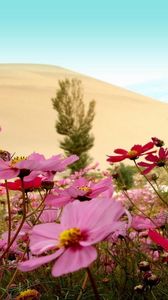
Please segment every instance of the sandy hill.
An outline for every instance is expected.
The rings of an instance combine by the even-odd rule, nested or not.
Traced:
[[[167,132],[168,124],[168,105],[115,86],[100,81],[77,73],[54,66],[21,64],[0,64],[0,124],[2,131],[0,135],[1,139],[1,149],[5,149],[13,153],[15,152],[19,155],[26,155],[36,151],[44,154],[47,156],[62,152],[59,148],[59,141],[62,137],[56,133],[55,128],[56,112],[52,107],[51,98],[55,96],[55,93],[58,86],[58,80],[73,77],[81,79],[84,87],[85,103],[94,98],[97,102],[96,109],[96,116],[94,121],[93,132],[95,136],[95,146],[90,152],[95,161],[99,161],[102,168],[109,166],[106,162],[106,155],[112,153],[114,148],[119,147],[129,148],[136,143],[147,143],[151,136],[156,136],[165,140],[168,146],[168,136]]]

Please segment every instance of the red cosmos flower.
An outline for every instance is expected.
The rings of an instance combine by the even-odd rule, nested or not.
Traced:
[[[161,246],[164,250],[168,251],[168,239],[165,238],[157,232],[150,229],[149,230],[148,235],[151,239],[151,240],[157,244],[157,245]]]
[[[158,154],[159,155],[154,155],[150,153],[150,154],[145,157],[146,160],[153,163],[143,162],[138,163],[138,165],[145,168],[142,173],[145,174],[149,173],[153,168],[157,166],[157,167],[161,167],[165,166],[168,161],[168,149],[166,148],[160,147]]]
[[[26,181],[23,182],[24,188],[26,190],[34,189],[37,188],[41,187],[42,178],[38,177],[35,178],[31,181],[28,182]],[[13,182],[7,182],[7,186],[9,190],[22,190],[22,184],[20,179],[18,179]],[[6,186],[5,184],[1,184],[1,186],[5,187]]]
[[[139,145],[135,145],[128,151],[124,149],[115,149],[114,152],[115,153],[120,155],[113,156],[109,156],[109,159],[108,157],[107,161],[112,163],[115,162],[119,162],[125,159],[136,160],[140,156],[151,153],[155,152],[156,151],[151,151],[146,153],[146,152],[154,147],[154,143],[152,142],[150,142],[144,145],[145,146]]]

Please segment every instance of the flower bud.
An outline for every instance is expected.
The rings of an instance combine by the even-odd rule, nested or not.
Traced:
[[[156,275],[152,273],[148,272],[149,273],[145,273],[144,277],[144,281],[147,285],[151,286],[155,286],[156,285],[160,282],[160,278]]]
[[[11,155],[8,151],[2,150],[0,150],[0,158],[5,161],[10,161],[11,159]]]
[[[41,186],[43,188],[47,190],[51,190],[54,186],[54,181],[42,181]]]
[[[145,271],[145,272],[150,270],[150,266],[149,262],[145,261],[141,261],[138,265],[138,266],[141,271]]]
[[[152,140],[155,146],[158,147],[162,147],[164,145],[164,141],[161,140],[156,137],[152,137]]]
[[[144,286],[140,284],[141,285],[138,285],[134,287],[134,291],[135,291],[139,293],[143,293],[144,289]]]

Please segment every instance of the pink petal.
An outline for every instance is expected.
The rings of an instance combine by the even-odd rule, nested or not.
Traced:
[[[138,231],[144,230],[147,229],[152,229],[156,228],[156,225],[149,219],[145,217],[136,215],[136,217],[135,215],[132,219],[132,225],[131,223],[132,228]]]
[[[73,185],[75,188],[78,187],[83,186],[87,186],[89,182],[85,177],[81,177],[77,179],[76,179]]]
[[[28,159],[26,160],[25,160],[18,162],[15,164],[16,168],[23,169],[33,170],[35,169],[37,164],[39,163],[34,160],[30,160]]]
[[[45,159],[44,155],[34,152],[28,156],[28,159],[33,160],[39,161],[40,160],[45,160]]]
[[[59,167],[58,171],[62,171],[65,170],[65,169],[68,165],[73,163],[78,160],[79,160],[79,157],[76,155],[72,155],[66,158],[62,161],[61,162],[59,166]]]
[[[45,208],[40,216],[39,220],[43,223],[51,223],[55,221],[56,221],[57,217],[58,211],[56,208],[52,207],[50,208]]]
[[[89,201],[81,202],[77,200],[65,206],[61,219],[61,224],[65,227],[67,228],[76,227],[80,228],[82,230],[93,230],[94,228],[98,228],[111,224],[115,221],[116,221],[124,214],[124,210],[121,203],[117,202],[110,198],[95,198]]]
[[[80,221],[80,228],[83,227],[83,224],[87,224],[87,228],[91,230],[95,228],[106,226],[106,225],[111,224],[115,221],[119,221],[117,220],[124,214],[124,210],[121,203],[114,200],[110,198],[95,198],[90,201],[89,202],[88,204],[85,202],[88,207],[86,207],[86,213],[81,216]]]
[[[35,234],[41,236],[45,238],[52,239],[57,239],[57,238],[59,234],[62,230],[62,226],[60,224],[52,223],[46,223],[42,224],[39,224],[34,226],[31,233],[32,235]]]
[[[58,259],[55,263],[52,269],[52,275],[55,277],[61,276],[61,275],[69,273],[80,270],[82,268],[88,267],[97,257],[97,253],[95,248],[91,246],[87,247],[69,248],[58,258]]]
[[[88,194],[89,198],[93,198],[98,197],[101,193],[105,192],[108,188],[109,187],[100,187],[102,188],[98,188],[94,190],[90,193]]]
[[[45,238],[41,236],[34,234],[30,236],[30,249],[33,254],[38,255],[39,255],[47,251],[55,248],[57,244],[58,243],[56,239],[51,239]]]
[[[98,227],[93,230],[89,231],[88,234],[86,241],[81,241],[79,242],[81,246],[87,246],[92,245],[104,240],[106,238],[112,233],[114,233],[116,231],[121,231],[123,229],[123,225],[127,225],[123,222],[113,222],[113,224],[109,224],[104,226],[104,227],[102,226]]]
[[[10,166],[10,162],[6,162],[0,158],[0,179],[9,179],[17,177],[20,171],[16,168],[14,168]]]
[[[90,186],[94,189],[97,188],[95,189],[100,188],[105,186],[108,187],[106,186],[111,186],[112,185],[112,181],[111,177],[107,177],[109,178],[106,178],[102,180],[101,179],[98,183],[94,183],[93,186]]]
[[[58,208],[62,207],[71,201],[71,197],[68,195],[62,195],[58,196],[57,194],[57,196],[50,194],[46,197],[45,202],[46,204]]]
[[[28,272],[33,270],[55,259],[61,255],[63,253],[64,249],[61,249],[50,255],[38,257],[37,258],[33,258],[24,262],[22,262],[18,263],[18,269],[23,272]]]

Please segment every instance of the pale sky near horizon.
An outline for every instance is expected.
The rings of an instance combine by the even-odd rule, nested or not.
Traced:
[[[166,82],[165,86],[168,86],[168,6],[168,0],[143,0],[139,1],[131,0],[87,0],[83,1],[75,0],[50,0],[46,1],[32,0],[27,1],[19,0],[8,0],[4,1],[0,0],[0,63],[35,63],[55,65],[85,74],[110,83],[125,87],[143,85],[147,82]]]

